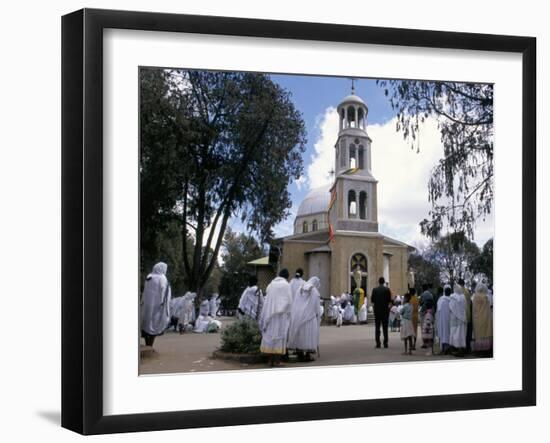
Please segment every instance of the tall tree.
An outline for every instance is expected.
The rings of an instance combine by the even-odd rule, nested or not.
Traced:
[[[494,281],[493,280],[493,240],[491,237],[484,245],[479,255],[475,257],[471,264],[471,272],[478,275],[481,274],[490,282]]]
[[[220,294],[223,296],[225,308],[236,309],[241,294],[248,283],[248,278],[252,270],[247,267],[247,263],[260,257],[267,254],[254,237],[243,233],[236,233],[229,229],[225,233],[223,244],[223,249],[221,255],[223,263],[221,267],[222,274],[219,289]]]
[[[423,234],[436,239],[446,227],[449,232],[465,232],[469,238],[473,238],[476,220],[480,218],[484,219],[491,212],[493,196],[493,85],[468,83],[396,80],[384,80],[378,82],[384,89],[393,108],[397,110],[397,130],[402,132],[405,139],[410,141],[412,149],[419,149],[418,131],[420,126],[429,116],[437,119],[444,151],[442,157],[432,171],[428,186],[428,197],[432,207],[427,218],[420,223]]]
[[[468,280],[472,277],[470,274],[471,265],[473,261],[480,253],[478,246],[473,242],[469,240],[463,231],[446,235],[442,237],[432,244],[428,250],[429,260],[435,263],[439,263],[442,281],[454,282],[461,278]]]
[[[417,252],[410,254],[408,260],[408,267],[414,271],[415,279],[415,288],[420,295],[423,284],[431,284],[435,287],[441,286],[441,271],[438,264],[432,260],[433,258],[431,251],[417,251]]]
[[[141,226],[152,224],[142,229],[142,236],[151,235],[164,226],[166,218],[177,216],[182,220],[182,265],[187,287],[201,294],[215,266],[227,225],[231,217],[238,217],[250,231],[256,233],[262,240],[268,240],[272,234],[271,227],[288,216],[291,202],[287,188],[290,181],[299,177],[303,171],[302,156],[306,140],[303,120],[291,101],[290,94],[271,80],[268,75],[247,73],[141,69],[141,207],[148,206],[142,213]],[[193,250],[188,252],[188,242],[183,239],[193,238]]]

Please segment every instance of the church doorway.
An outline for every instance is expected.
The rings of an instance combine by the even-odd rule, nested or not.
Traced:
[[[360,286],[365,292],[367,295],[367,289],[368,267],[367,260],[366,256],[360,253],[356,253],[351,256],[350,262],[350,270],[349,274],[350,284],[350,292],[352,293],[357,287],[357,282],[360,281]]]

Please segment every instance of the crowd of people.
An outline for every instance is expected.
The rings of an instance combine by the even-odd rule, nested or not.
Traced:
[[[180,297],[172,297],[171,289],[166,275],[168,267],[166,263],[160,262],[155,264],[150,274],[146,277],[140,304],[141,330],[141,335],[144,339],[147,346],[152,346],[156,337],[163,334],[168,328],[172,327],[181,334],[190,331],[200,333],[218,331],[222,326],[220,321],[216,319],[220,304],[218,294],[212,294],[210,299],[204,299],[199,308],[199,313],[197,317],[194,305],[197,294],[189,291]]]
[[[362,290],[356,290],[353,295],[345,293],[338,297],[331,296],[330,306],[326,316],[338,326],[344,324],[367,323],[369,304],[374,315],[376,348],[389,348],[389,332],[399,332],[404,348],[403,354],[410,355],[416,350],[418,337],[422,340],[421,348],[426,350],[427,355],[433,354],[437,343],[439,353],[463,356],[472,352],[482,356],[492,356],[493,334],[493,299],[492,288],[480,282],[470,290],[462,279],[433,291],[431,284],[424,284],[419,297],[412,286],[404,295],[393,296],[384,278],[380,277],[378,286],[374,288],[369,301]],[[268,355],[270,366],[279,366],[283,358],[288,358],[289,353],[295,353],[299,361],[314,361],[314,356],[319,354],[319,339],[321,319],[323,315],[320,293],[320,279],[314,275],[307,282],[303,278],[303,269],[297,269],[292,280],[287,269],[282,269],[274,280],[268,285],[264,297],[255,276],[251,276],[247,286],[240,298],[237,311],[238,319],[248,319],[257,322],[262,336],[260,351]],[[172,299],[170,286],[166,277],[167,265],[161,262],[155,265],[145,281],[141,304],[141,332],[146,344],[152,346],[156,336],[161,335],[170,326],[182,333],[189,331],[200,332],[212,332],[220,329],[222,323],[216,319],[220,304],[217,294],[202,301],[197,317],[194,310],[195,293],[188,292],[184,296]]]
[[[251,277],[249,285],[244,291],[239,302],[238,315],[242,318],[247,318],[257,321],[262,337],[260,351],[269,356],[269,366],[280,366],[282,358],[288,358],[289,351],[295,353],[299,361],[314,361],[313,355],[319,353],[319,330],[321,318],[323,311],[319,292],[320,282],[319,278],[314,276],[307,281],[303,280],[303,269],[297,269],[294,277],[289,281],[289,273],[287,269],[282,269],[279,274],[267,287],[265,298],[257,286],[257,281],[256,277]]]
[[[404,354],[411,355],[416,349],[419,324],[423,350],[427,348],[427,355],[433,354],[435,343],[439,346],[438,354],[450,354],[461,357],[472,353],[482,356],[492,356],[493,334],[493,298],[492,289],[482,282],[473,286],[473,296],[462,278],[453,284],[448,284],[434,292],[430,284],[423,284],[421,296],[417,297],[415,288],[410,288],[405,295],[393,297],[383,278],[379,278],[379,287],[374,288],[371,297],[375,318],[375,331],[376,347],[381,348],[380,336],[382,331],[384,348],[388,348],[388,329],[399,332],[404,345]]]

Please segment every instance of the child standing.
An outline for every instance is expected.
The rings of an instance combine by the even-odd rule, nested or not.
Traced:
[[[398,302],[394,301],[393,300],[392,305],[392,306],[390,310],[389,316],[390,332],[399,331],[398,327],[399,323],[399,315]]]
[[[412,322],[413,312],[413,308],[410,302],[411,295],[407,293],[404,298],[404,304],[402,308],[401,315],[401,338],[404,342],[404,351],[403,355],[412,355],[413,339],[415,335]]]
[[[421,325],[422,337],[424,343],[428,349],[427,355],[433,355],[434,333],[434,305],[431,300],[427,300],[425,306],[425,310]]]

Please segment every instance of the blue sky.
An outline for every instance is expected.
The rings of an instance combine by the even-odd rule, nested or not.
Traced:
[[[314,145],[320,136],[320,122],[326,109],[337,106],[343,98],[351,93],[351,78],[287,75],[271,75],[272,80],[291,92],[293,101],[297,109],[302,112],[306,127],[308,141],[306,151],[304,155],[304,167],[306,168],[314,152]],[[366,102],[369,109],[368,122],[372,124],[381,124],[387,122],[396,115],[385,96],[382,88],[376,84],[376,80],[366,79],[360,79],[355,81],[356,94],[362,97]],[[293,201],[301,202],[309,190],[307,186],[299,189],[294,182],[289,189],[292,195]],[[334,133],[334,143],[338,134]]]
[[[372,140],[372,172],[378,183],[378,209],[379,229],[384,234],[416,246],[426,245],[426,240],[420,233],[419,222],[428,215],[429,208],[427,185],[431,170],[443,153],[436,119],[428,118],[419,130],[420,152],[412,151],[409,143],[403,140],[402,134],[396,131],[396,113],[391,107],[383,89],[373,79],[358,79],[355,83],[355,93],[365,101],[368,107],[367,132]],[[342,77],[331,77],[288,75],[270,75],[274,81],[289,91],[295,106],[302,114],[306,127],[308,141],[304,156],[304,173],[298,182],[291,183],[289,187],[293,203],[290,216],[273,229],[277,237],[292,234],[294,217],[300,203],[308,192],[314,188],[331,182],[328,172],[332,169],[334,161],[334,146],[338,133],[338,119],[336,108],[342,99],[351,93],[351,79]],[[480,245],[493,236],[493,216],[484,221],[478,222],[474,240]],[[230,225],[232,229],[242,231],[242,224],[235,219]]]

